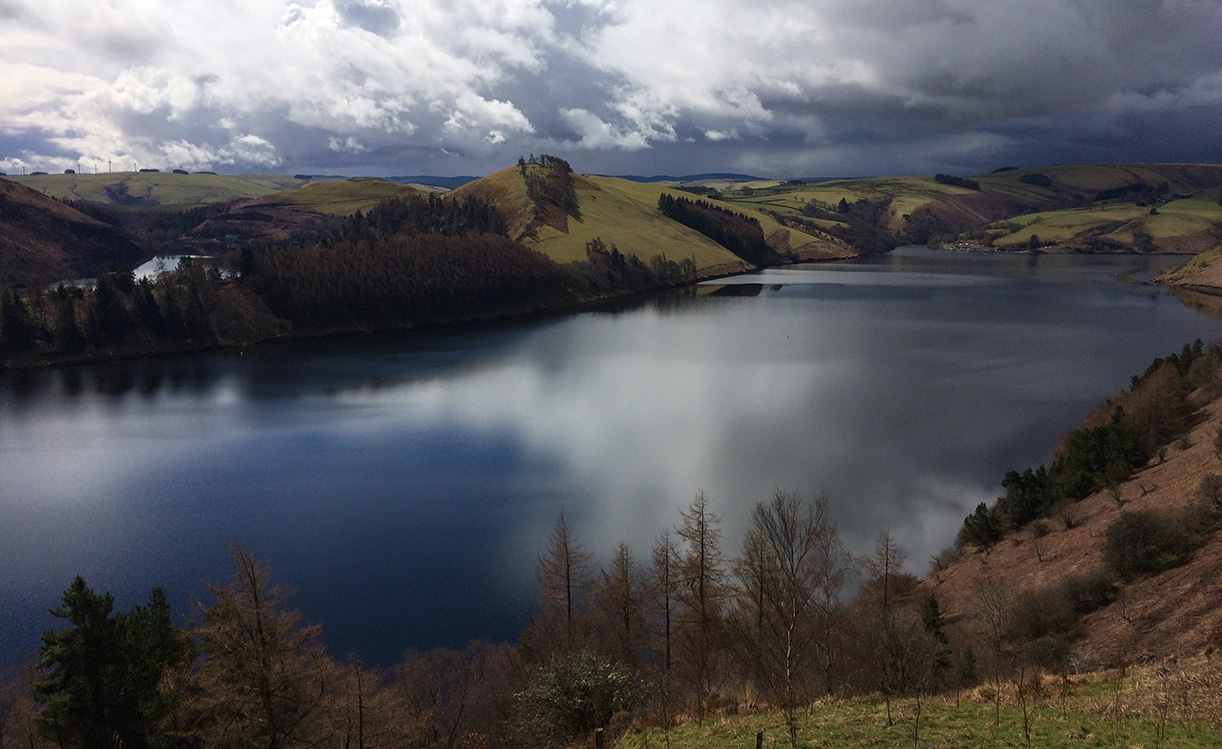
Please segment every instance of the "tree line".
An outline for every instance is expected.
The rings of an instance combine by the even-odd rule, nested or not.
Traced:
[[[231,578],[210,584],[186,627],[175,623],[163,592],[154,588],[147,603],[116,613],[110,594],[97,594],[78,576],[52,612],[62,623],[42,635],[39,660],[0,684],[0,742],[27,747],[411,747],[560,747],[601,727],[614,734],[632,725],[668,728],[685,719],[700,722],[747,704],[779,710],[791,746],[809,739],[806,715],[821,698],[871,694],[880,696],[890,725],[896,699],[919,706],[927,695],[989,683],[999,717],[1003,688],[1010,681],[1020,701],[1033,671],[1067,674],[1074,659],[1070,636],[1077,617],[1112,600],[1106,578],[1070,576],[1043,589],[1014,594],[1003,577],[979,581],[953,624],[944,617],[939,601],[905,570],[905,555],[888,532],[880,535],[871,554],[854,558],[844,546],[827,499],[780,490],[754,506],[736,554],[730,552],[709,494],[700,490],[641,555],[620,542],[601,565],[562,512],[543,545],[536,564],[538,607],[515,644],[476,642],[461,650],[410,651],[388,668],[371,668],[354,656],[338,660],[325,650],[318,625],[307,624],[291,606],[291,589],[272,582],[267,566],[240,545],[230,548]],[[1184,558],[1192,549],[1177,534],[1190,522],[1198,541],[1222,528],[1222,475],[1203,479],[1194,504],[1175,519],[1153,513],[1124,513],[1108,532],[1103,558],[1128,581],[1166,569],[1170,554]]]
[[[12,289],[0,292],[0,361],[64,357],[119,351],[156,351],[183,347],[262,340],[286,329],[284,322],[275,319],[261,302],[223,275],[218,268],[185,257],[175,270],[158,274],[156,278],[136,278],[132,271],[101,274],[91,289],[62,285],[20,296]]]
[[[272,583],[267,567],[243,547],[231,548],[232,579],[210,584],[188,627],[175,625],[163,592],[154,588],[147,604],[115,613],[110,595],[94,593],[80,577],[71,582],[55,613],[62,625],[43,634],[39,660],[25,673],[25,688],[3,691],[0,739],[31,747],[362,747],[559,746],[596,728],[622,726],[631,718],[669,727],[686,714],[700,721],[751,694],[782,711],[791,740],[798,741],[800,713],[817,696],[880,691],[890,699],[938,689],[957,679],[952,668],[958,663],[935,600],[913,595],[916,579],[902,571],[903,555],[886,533],[871,556],[858,561],[844,548],[826,496],[812,500],[783,490],[756,505],[738,555],[727,554],[720,521],[708,494],[701,490],[640,560],[621,542],[601,568],[562,513],[537,561],[539,607],[516,644],[472,643],[465,651],[410,652],[388,669],[370,669],[354,657],[339,662],[324,650],[318,629],[290,608],[288,588]],[[860,592],[850,599],[845,593],[860,580]]]
[[[665,216],[697,231],[721,245],[737,256],[756,266],[772,264],[781,259],[767,244],[759,220],[701,200],[692,200],[681,196],[677,197],[663,192],[658,199],[658,210]]]
[[[20,294],[14,289],[0,290],[0,365],[251,343],[289,333],[413,326],[486,318],[502,314],[554,307],[594,296],[665,288],[694,281],[698,272],[693,258],[670,259],[661,254],[646,261],[608,247],[597,237],[588,245],[586,260],[561,265],[507,236],[506,220],[493,204],[479,198],[414,197],[393,198],[344,220],[338,227],[313,240],[250,244],[214,262],[185,258],[176,269],[138,280],[131,271],[101,274],[92,287],[64,286]],[[575,210],[572,172],[563,161],[546,155],[530,171],[543,180],[541,199]]]

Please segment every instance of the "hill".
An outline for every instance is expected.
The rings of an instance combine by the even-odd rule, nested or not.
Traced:
[[[218,245],[222,248],[231,248],[248,241],[281,241],[300,236],[316,236],[321,232],[337,229],[342,219],[359,211],[366,212],[386,199],[424,195],[423,191],[412,186],[374,178],[356,178],[342,181],[313,182],[300,188],[280,191],[246,200],[235,201],[225,210],[208,217],[185,233],[185,239],[195,246]]]
[[[1047,515],[1022,526],[987,549],[969,545],[949,564],[936,563],[917,591],[917,597],[936,595],[949,625],[979,631],[983,608],[995,607],[1005,641],[1018,648],[1033,638],[1056,637],[1072,645],[1074,667],[1084,671],[1212,653],[1222,639],[1222,533],[1217,532],[1207,488],[1222,470],[1219,458],[1222,430],[1222,402],[1215,370],[1209,381],[1185,400],[1196,407],[1187,419],[1192,425],[1127,477],[1092,492],[1079,501],[1064,500]],[[1164,571],[1119,578],[1107,555],[1109,532],[1118,521],[1144,513],[1163,519],[1175,532],[1197,540],[1195,550],[1173,552],[1157,565]],[[1106,423],[1116,404],[1128,403],[1128,411],[1154,406],[1153,413],[1168,414],[1169,390],[1161,384],[1134,397],[1120,394],[1088,419],[1084,427]],[[1121,547],[1125,554],[1140,550],[1141,546]]]
[[[1014,249],[1024,249],[1034,233],[1040,242],[1078,251],[1125,251],[1197,253],[1220,244],[1213,225],[1222,222],[1222,166],[1171,164],[1095,164],[1013,169],[968,178],[946,175],[835,180],[805,184],[755,182],[722,186],[721,198],[736,205],[753,205],[789,218],[812,217],[825,226],[833,226],[842,200],[849,204],[860,200],[889,202],[888,227],[898,242]]]
[[[3,178],[32,188],[48,196],[64,200],[83,200],[107,205],[130,206],[198,205],[258,197],[285,190],[299,188],[309,183],[311,179],[284,175],[253,174],[249,175],[220,175],[199,172],[190,174],[170,172],[118,172],[103,174],[52,174],[21,176],[10,175]]]
[[[118,227],[98,220],[23,185],[0,179],[0,285],[40,285],[82,276],[88,277],[118,266],[138,263],[150,253]]]
[[[657,202],[663,193],[679,195],[685,194],[660,184],[636,182],[625,178],[572,175],[572,186],[578,207],[577,216],[531,198],[527,177],[541,166],[531,164],[502,171],[460,187],[448,195],[455,200],[474,195],[491,202],[505,217],[511,236],[561,263],[586,259],[586,245],[596,239],[646,263],[658,255],[673,260],[692,259],[701,276],[719,275],[748,269],[751,265],[696,230],[661,215]],[[757,220],[769,247],[789,259],[825,259],[850,257],[858,254],[844,242],[785,226],[772,216],[751,206],[735,206],[712,199],[710,203]]]

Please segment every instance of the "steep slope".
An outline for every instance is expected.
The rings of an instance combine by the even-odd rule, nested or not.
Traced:
[[[94,276],[102,272],[138,263],[149,253],[119,228],[94,219],[35,190],[0,178],[0,286],[45,284],[78,276]]]
[[[968,546],[960,558],[922,580],[919,595],[935,594],[951,625],[979,631],[982,597],[1003,605],[1011,626],[1022,626],[1023,618],[1055,609],[1052,591],[1062,590],[1071,578],[1088,584],[1104,571],[1104,549],[1108,530],[1123,513],[1147,510],[1174,514],[1194,503],[1201,480],[1208,474],[1222,472],[1214,439],[1222,428],[1222,399],[1214,399],[1198,411],[1198,423],[1181,439],[1177,439],[1150,463],[1113,489],[1097,492],[1009,535],[987,551]],[[1116,597],[1075,624],[1068,636],[1075,652],[1075,667],[1085,670],[1198,654],[1222,642],[1222,533],[1215,533],[1205,545],[1192,553],[1187,563],[1153,576],[1143,577],[1108,594]]]

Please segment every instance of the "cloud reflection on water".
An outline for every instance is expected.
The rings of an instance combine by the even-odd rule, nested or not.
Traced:
[[[778,488],[828,494],[848,545],[863,554],[883,528],[895,532],[917,573],[947,543],[970,508],[997,495],[1003,471],[1045,461],[1058,433],[1149,361],[1195,336],[1217,337],[1222,325],[1188,310],[1165,292],[1116,284],[1111,275],[1141,259],[1081,260],[1077,273],[1064,261],[901,254],[853,265],[788,269],[745,277],[760,285],[750,296],[679,294],[626,303],[615,310],[469,330],[308,343],[160,362],[60,370],[45,381],[0,381],[0,474],[3,478],[0,578],[15,600],[53,602],[73,573],[90,571],[104,587],[125,586],[136,601],[155,583],[186,588],[223,573],[223,544],[238,537],[271,558],[274,573],[296,582],[307,617],[327,623],[328,642],[340,650],[363,647],[373,660],[392,660],[403,647],[485,636],[511,636],[533,601],[533,566],[561,509],[600,558],[622,540],[643,560],[656,534],[672,525],[697,488],[706,488],[724,521],[724,551],[736,553],[751,506]]]

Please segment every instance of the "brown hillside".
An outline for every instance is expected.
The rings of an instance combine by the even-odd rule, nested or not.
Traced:
[[[947,619],[971,630],[979,627],[976,615],[981,589],[994,591],[1013,604],[1075,576],[1087,578],[1105,568],[1102,554],[1108,528],[1125,510],[1181,510],[1192,502],[1202,478],[1209,473],[1222,473],[1222,464],[1212,442],[1222,425],[1222,399],[1215,399],[1197,412],[1198,424],[1148,465],[1119,486],[1119,494],[1105,490],[1010,535],[986,552],[966,546],[963,555],[944,570],[932,573],[921,583],[920,592],[936,594]],[[1175,656],[1185,657],[1222,646],[1222,532],[1218,533],[1183,566],[1138,581],[1123,589],[1114,602],[1084,617],[1070,638],[1077,654],[1076,668],[1088,670]]]
[[[209,218],[188,233],[188,240],[198,245],[217,243],[226,246],[249,241],[282,241],[301,235],[316,236],[319,232],[338,229],[344,217],[360,211],[367,211],[383,200],[423,194],[419,189],[375,178],[355,178],[345,181],[312,183],[296,190],[287,190],[237,202],[220,214]]]
[[[149,253],[119,228],[94,219],[37,191],[6,179],[0,179],[0,286],[45,284],[81,276],[89,277],[107,271],[139,263]]]

